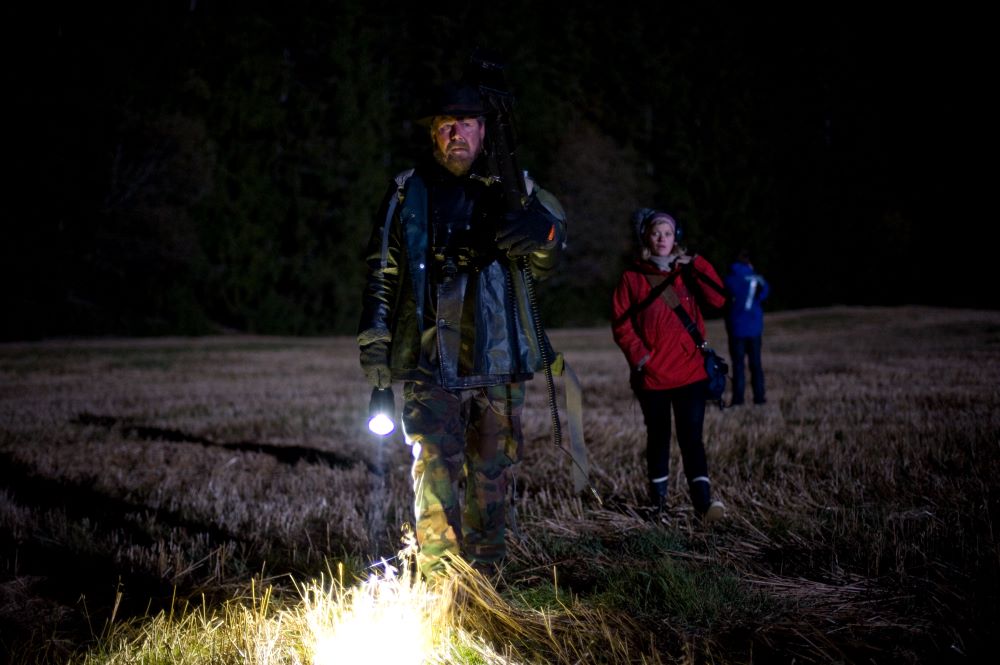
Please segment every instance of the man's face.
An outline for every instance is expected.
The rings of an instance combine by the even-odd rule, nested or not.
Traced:
[[[434,154],[437,161],[454,175],[464,175],[480,152],[485,134],[485,126],[480,117],[467,117],[437,116],[432,120],[431,131],[435,146]]]

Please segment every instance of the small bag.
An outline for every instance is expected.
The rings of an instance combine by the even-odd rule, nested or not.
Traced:
[[[726,381],[729,367],[725,360],[709,347],[706,346],[701,349],[704,356],[705,369],[708,376],[708,381],[706,387],[706,396],[708,401],[717,402],[722,408],[722,402],[726,387]]]

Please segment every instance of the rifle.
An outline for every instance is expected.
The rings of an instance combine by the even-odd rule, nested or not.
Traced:
[[[516,135],[513,119],[514,97],[506,85],[504,66],[495,58],[487,56],[483,51],[477,50],[470,59],[485,107],[491,112],[487,114],[486,139],[489,147],[488,160],[491,173],[499,180],[509,212],[519,212],[525,209],[528,199],[523,173],[518,166],[516,156]],[[518,265],[523,275],[530,310],[529,314],[532,322],[545,376],[555,445],[561,446],[561,427],[556,400],[549,348],[539,314],[533,276],[527,256],[518,258]]]
[[[488,161],[491,174],[499,180],[509,212],[522,212],[528,204],[525,174],[519,167],[516,156],[517,141],[513,110],[515,99],[507,85],[503,65],[496,57],[477,49],[470,59],[472,80],[477,82],[484,105],[489,111],[486,121],[486,139],[488,150]],[[570,414],[571,435],[576,429],[573,445],[581,461],[562,446],[562,430],[558,410],[553,375],[551,349],[542,325],[535,290],[535,282],[527,255],[518,258],[518,266],[522,274],[530,310],[528,314],[531,320],[544,371],[554,444],[568,455],[581,474],[574,480],[578,492],[585,484],[599,503],[603,503],[596,489],[587,481],[586,456],[582,432],[582,421],[574,425],[573,409]],[[575,392],[579,398],[579,385],[571,369],[563,362],[564,369],[576,385]]]
[[[503,190],[506,203],[509,211],[515,212],[523,210],[526,206],[528,196],[522,171],[519,169],[515,152],[517,142],[513,116],[514,96],[508,89],[505,78],[504,67],[497,59],[488,57],[481,51],[477,51],[471,58],[471,63],[476,70],[478,85],[485,107],[493,112],[487,115],[487,141],[489,145],[488,161],[491,173],[497,177]]]

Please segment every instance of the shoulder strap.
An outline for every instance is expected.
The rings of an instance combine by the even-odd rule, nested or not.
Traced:
[[[653,288],[647,296],[641,301],[635,303],[612,323],[615,328],[648,306],[660,296],[671,284],[677,276],[676,273],[668,278],[660,275],[644,275]]]
[[[682,266],[681,273],[681,278],[689,290],[695,297],[700,307],[704,309],[724,309],[731,303],[731,298],[725,286],[712,279],[706,274],[695,269],[692,262]],[[703,285],[707,285],[713,290],[723,297],[724,303],[718,308],[708,302],[705,296]]]
[[[665,303],[673,310],[678,317],[698,348],[703,351],[707,345],[704,339],[699,332],[696,324],[684,309],[676,292],[668,282],[671,281],[659,276],[645,275],[648,282],[656,289],[654,283],[657,279],[662,280],[662,283],[667,283],[667,287],[664,288],[660,294]]]
[[[384,271],[388,263],[388,245],[391,222],[397,207],[405,198],[404,191],[406,183],[413,174],[415,169],[409,169],[396,175],[394,179],[397,187],[396,193],[392,196],[388,206],[386,216],[383,225],[382,234],[381,257],[381,266]]]
[[[700,288],[702,284],[708,285],[713,290],[724,297],[728,298],[729,295],[723,284],[720,284],[715,281],[702,272],[694,270],[692,264],[692,274],[695,284],[693,285],[697,288]]]

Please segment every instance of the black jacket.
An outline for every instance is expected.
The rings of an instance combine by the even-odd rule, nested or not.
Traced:
[[[388,363],[394,380],[428,380],[451,390],[525,380],[541,367],[541,356],[535,338],[524,278],[518,264],[496,249],[493,237],[504,216],[500,186],[476,175],[476,165],[467,175],[456,177],[431,162],[397,176],[383,201],[366,254],[367,274],[358,339],[361,346],[380,341],[390,342]],[[551,249],[530,254],[530,267],[535,278],[544,279],[558,263],[565,241],[565,216],[556,198],[528,182],[529,210],[550,220],[556,234]]]

